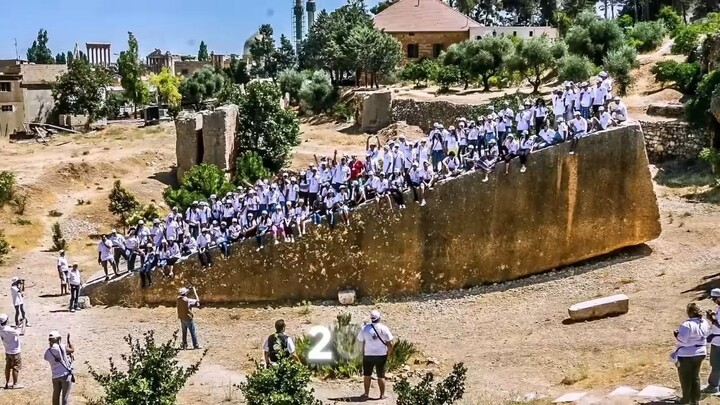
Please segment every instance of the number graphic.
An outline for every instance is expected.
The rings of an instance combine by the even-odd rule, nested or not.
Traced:
[[[322,336],[319,342],[313,347],[311,349],[308,354],[308,360],[315,361],[328,361],[332,360],[332,352],[326,348],[331,340],[331,333],[328,327],[320,325],[315,325],[310,329],[309,334],[313,338],[320,333]]]

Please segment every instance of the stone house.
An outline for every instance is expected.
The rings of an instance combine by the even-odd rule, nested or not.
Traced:
[[[52,84],[63,74],[68,70],[66,65],[40,65],[23,63],[18,60],[15,64],[7,63],[1,63],[0,74],[0,137],[6,137],[10,134],[23,130],[23,122],[49,123],[55,105],[52,95]]]
[[[436,58],[451,45],[471,38],[470,30],[482,28],[479,23],[449,6],[441,0],[401,0],[375,16],[374,21],[376,27],[390,34],[400,41],[403,51],[403,61],[416,60],[426,58]]]

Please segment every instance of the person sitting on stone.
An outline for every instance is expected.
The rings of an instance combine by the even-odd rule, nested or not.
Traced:
[[[590,129],[591,132],[595,132],[600,130],[604,130],[611,126],[612,122],[611,114],[602,106],[598,107],[598,112],[597,116],[593,117],[590,124],[591,128]]]
[[[612,103],[608,104],[611,109],[612,124],[616,126],[623,125],[628,119],[628,112],[627,108],[624,103],[621,102],[619,97],[615,96]]]

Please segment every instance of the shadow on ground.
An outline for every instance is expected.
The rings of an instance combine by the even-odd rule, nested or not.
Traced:
[[[698,159],[690,159],[686,160],[678,160],[657,164],[658,172],[653,179],[660,185],[672,188],[701,187],[714,184],[715,179],[708,164]]]

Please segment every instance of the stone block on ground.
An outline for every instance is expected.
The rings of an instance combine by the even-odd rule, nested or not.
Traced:
[[[86,296],[82,296],[78,297],[78,307],[81,309],[88,309],[92,307],[90,297]]]
[[[669,398],[675,395],[675,390],[670,388],[660,386],[650,385],[639,392],[638,395],[639,397],[660,399]]]
[[[367,132],[374,132],[381,129],[390,124],[391,120],[391,110],[392,96],[390,90],[383,90],[362,95],[362,111],[360,115],[360,130]]]
[[[570,403],[575,402],[581,399],[587,395],[587,393],[585,392],[571,392],[573,393],[568,393],[561,396],[554,400],[553,403]]]
[[[338,292],[338,300],[340,304],[345,305],[351,305],[355,303],[356,295],[356,294],[355,290],[349,289],[347,290],[343,290]]]
[[[195,165],[201,163],[202,157],[201,153],[203,120],[201,114],[194,112],[181,112],[175,121],[176,133],[177,180],[181,183],[183,175]]]
[[[623,386],[619,386],[621,387],[618,387],[609,394],[609,397],[627,397],[636,396],[640,392],[639,391],[630,387]]]
[[[203,144],[203,152],[202,163],[213,164],[225,171],[231,171],[234,167],[234,162],[232,161],[235,145],[235,135],[237,123],[238,109],[237,105],[225,105],[211,112],[207,112],[203,114],[202,134]]]
[[[605,297],[583,302],[572,305],[568,310],[571,319],[577,321],[600,318],[606,316],[624,314],[628,312],[629,306],[629,299],[625,294],[612,295],[614,296]]]
[[[684,105],[679,103],[653,103],[648,106],[646,113],[650,116],[657,116],[671,118],[681,118],[684,114]]]

